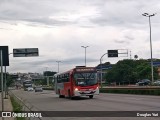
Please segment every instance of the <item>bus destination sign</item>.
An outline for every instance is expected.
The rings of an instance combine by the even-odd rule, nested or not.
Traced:
[[[86,72],[91,71],[95,71],[95,69],[93,68],[78,68],[77,67],[76,72]]]

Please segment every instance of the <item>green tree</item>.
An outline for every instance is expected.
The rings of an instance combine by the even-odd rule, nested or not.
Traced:
[[[8,72],[6,75],[7,79],[6,83],[7,87],[9,87],[14,83],[14,79],[13,81],[12,77]]]
[[[127,60],[122,60],[117,62],[117,64],[116,64],[111,68],[113,69],[108,70],[106,75],[105,77],[107,82],[112,83],[110,82],[122,83],[120,84],[128,83],[126,84],[135,83],[138,81],[136,80],[145,79],[150,79],[151,81],[151,71],[150,62],[146,60],[137,60],[125,59]],[[157,69],[158,68],[154,67],[154,79],[157,79],[158,78],[158,74]]]
[[[11,75],[8,73],[6,73],[6,87],[7,87],[11,86],[14,82],[14,80],[13,80]],[[3,73],[3,84],[5,84],[5,73]],[[1,88],[1,73],[0,75],[0,90]],[[4,86],[3,85],[3,87],[4,87]]]
[[[147,62],[146,61],[144,62],[140,61],[139,63],[140,64],[136,66],[135,71],[138,71],[137,75],[138,79],[150,79],[151,81],[151,65]],[[158,77],[158,72],[156,67],[155,66],[153,70],[154,74],[154,79],[157,79]]]

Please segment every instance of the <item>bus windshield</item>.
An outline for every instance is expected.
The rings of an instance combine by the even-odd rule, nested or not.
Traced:
[[[75,84],[78,86],[89,86],[94,85],[98,83],[97,78],[97,77],[96,73],[76,73],[74,74]]]

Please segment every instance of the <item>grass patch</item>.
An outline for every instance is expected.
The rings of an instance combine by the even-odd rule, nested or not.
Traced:
[[[13,112],[17,113],[15,112],[20,113],[22,112],[22,107],[23,109],[22,105],[19,105],[21,104],[17,102],[14,97],[10,96],[12,97],[10,97],[13,108]],[[25,118],[23,117],[16,117],[16,120],[25,120]]]

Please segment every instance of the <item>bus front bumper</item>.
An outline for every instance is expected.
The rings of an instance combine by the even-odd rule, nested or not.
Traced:
[[[99,93],[99,89],[94,89],[96,90],[83,91],[74,90],[74,96],[85,96],[94,95],[98,95]]]

